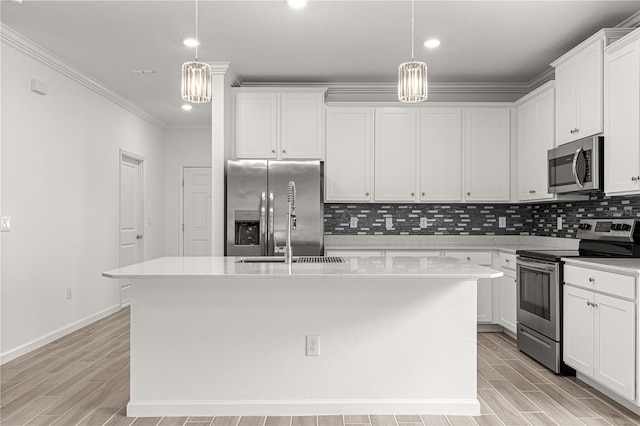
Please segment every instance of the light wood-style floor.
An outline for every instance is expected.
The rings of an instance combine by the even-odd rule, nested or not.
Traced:
[[[39,349],[3,365],[1,369],[0,424],[5,425],[132,425],[187,426],[347,426],[497,425],[640,425],[640,417],[574,378],[557,376],[519,352],[513,339],[501,333],[478,333],[478,393],[482,408],[482,415],[477,417],[445,416],[386,415],[278,417],[215,417],[165,418],[125,418],[125,406],[129,398],[129,310],[125,309]]]

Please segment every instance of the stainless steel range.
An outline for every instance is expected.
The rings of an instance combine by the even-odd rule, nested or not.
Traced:
[[[574,371],[562,362],[562,305],[563,265],[562,258],[571,257],[640,257],[640,220],[633,218],[605,218],[601,219],[581,219],[576,236],[580,239],[579,250],[518,250],[516,269],[518,307],[517,312],[517,344],[519,349],[558,374],[570,374]]]

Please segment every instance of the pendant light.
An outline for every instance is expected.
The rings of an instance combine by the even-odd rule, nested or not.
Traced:
[[[185,62],[182,66],[182,78],[181,91],[183,100],[194,103],[203,103],[210,102],[212,97],[211,90],[211,69],[210,65],[198,61],[198,47],[196,44],[195,51],[195,61]],[[196,40],[198,40],[198,0],[196,0],[195,29],[196,27]]]
[[[414,0],[411,0],[412,16],[411,24],[412,28],[411,34],[412,38],[411,43],[411,61],[401,64],[398,69],[398,97],[399,101],[407,103],[415,103],[423,101],[427,99],[428,95],[427,68],[426,64],[423,62],[414,61]]]

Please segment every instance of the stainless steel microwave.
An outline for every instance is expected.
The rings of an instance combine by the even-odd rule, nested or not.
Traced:
[[[581,193],[603,190],[603,144],[604,138],[600,136],[593,136],[561,145],[548,151],[548,192],[560,194],[567,193]]]

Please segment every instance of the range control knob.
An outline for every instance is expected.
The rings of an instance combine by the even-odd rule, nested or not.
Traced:
[[[587,223],[582,223],[577,227],[581,230],[589,230],[591,227],[591,225]]]
[[[630,231],[631,229],[631,225],[627,224],[621,224],[621,230],[624,231]]]
[[[621,225],[615,223],[611,223],[610,228],[610,229],[615,231],[616,230],[620,230],[619,226]]]

